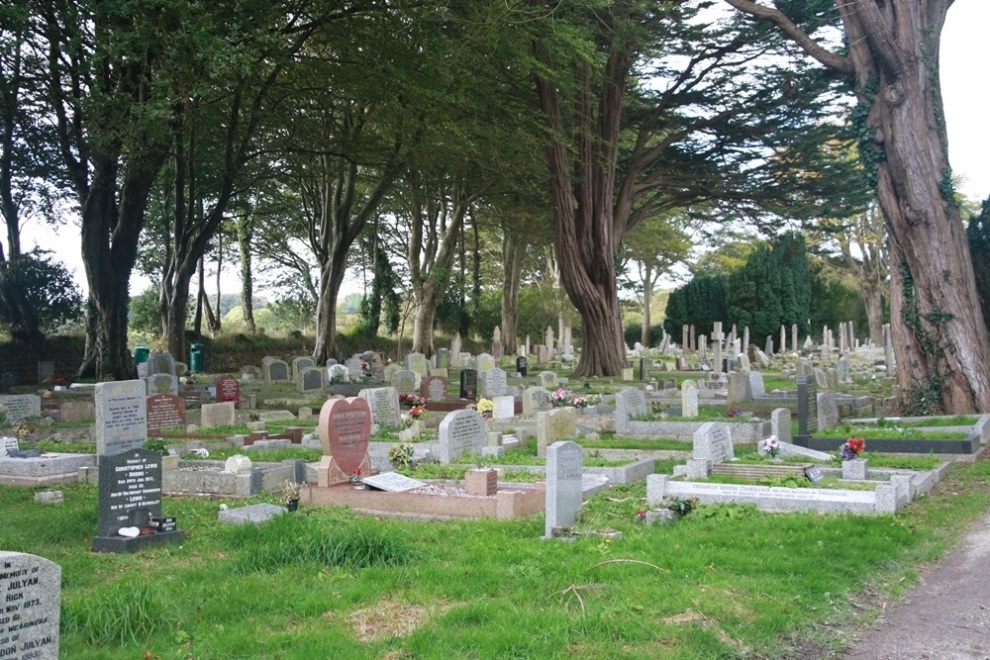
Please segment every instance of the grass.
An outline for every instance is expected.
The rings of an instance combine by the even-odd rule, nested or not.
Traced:
[[[655,439],[649,439],[618,437],[609,432],[602,432],[597,440],[590,440],[583,436],[576,438],[575,442],[588,449],[621,449],[644,450],[674,450],[691,451],[693,445],[691,441],[659,438]]]
[[[953,465],[947,481],[897,515],[871,518],[809,514],[763,514],[748,506],[703,506],[675,525],[647,527],[634,522],[644,505],[645,483],[619,486],[591,498],[580,512],[577,528],[586,531],[610,528],[624,533],[618,542],[586,535],[571,543],[542,541],[543,518],[422,523],[367,519],[344,509],[308,507],[258,528],[224,526],[215,519],[220,500],[166,498],[162,508],[187,532],[187,541],[130,555],[94,554],[88,549],[96,526],[97,494],[94,485],[62,485],[66,503],[56,507],[34,503],[33,489],[0,486],[0,548],[45,556],[63,567],[61,656],[77,659],[154,657],[164,660],[187,658],[543,658],[598,657],[647,658],[826,657],[847,647],[851,627],[871,621],[878,609],[861,609],[863,603],[888,602],[916,580],[916,567],[937,558],[972,521],[990,507],[990,461]]]
[[[968,438],[970,434],[963,432],[952,432],[924,430],[916,428],[878,428],[871,426],[856,426],[842,425],[833,429],[828,429],[810,434],[816,438],[845,438],[852,437],[868,439],[915,439],[938,440],[960,440]]]

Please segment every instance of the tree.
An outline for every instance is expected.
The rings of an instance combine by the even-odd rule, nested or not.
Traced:
[[[802,11],[802,16],[790,16],[784,11],[748,0],[725,0],[728,4],[760,20],[774,24],[814,59],[853,80],[859,105],[854,113],[860,137],[860,154],[875,186],[890,238],[891,288],[891,321],[902,409],[910,412],[921,398],[947,414],[990,410],[990,334],[979,313],[980,303],[964,228],[954,196],[939,82],[938,59],[941,32],[951,0],[849,0],[833,3],[845,35],[846,55],[825,48],[806,27],[812,15],[820,26],[837,15],[826,13],[827,2],[786,4],[790,12]]]
[[[990,329],[990,198],[983,201],[979,214],[971,214],[967,227],[967,236],[973,263],[978,295],[980,300],[983,319],[986,326]]]
[[[727,276],[719,274],[713,275],[701,272],[685,285],[675,290],[668,298],[664,328],[674,341],[683,342],[688,338],[683,336],[683,325],[696,325],[697,333],[712,336],[715,322],[726,322],[729,318],[729,300],[727,292]]]
[[[26,336],[36,330],[51,332],[63,324],[80,320],[83,315],[83,297],[64,265],[52,261],[49,251],[35,249],[0,267],[0,289],[15,289],[22,292],[23,298],[34,312],[31,316],[23,316],[21,308],[9,306],[4,298],[0,297],[0,320],[9,330],[14,338],[21,341],[28,341]]]

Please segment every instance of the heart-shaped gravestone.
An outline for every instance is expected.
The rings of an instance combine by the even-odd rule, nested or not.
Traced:
[[[324,404],[321,410],[319,420],[319,432],[324,455],[331,456],[341,472],[349,476],[362,466],[366,458],[371,427],[371,411],[367,401],[361,398],[354,397],[342,399],[331,399]]]

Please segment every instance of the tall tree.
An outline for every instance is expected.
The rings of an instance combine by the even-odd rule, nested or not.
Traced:
[[[919,399],[938,402],[936,408],[949,413],[990,412],[990,335],[981,317],[973,269],[963,225],[953,191],[940,89],[938,63],[941,31],[952,0],[846,0],[834,3],[834,13],[827,16],[825,2],[787,5],[791,12],[802,11],[801,18],[750,0],[725,0],[728,4],[760,20],[771,22],[816,60],[853,80],[859,102],[857,113],[861,154],[874,181],[890,236],[892,328],[902,409],[912,410]],[[848,54],[829,50],[806,28],[808,15],[840,18]]]

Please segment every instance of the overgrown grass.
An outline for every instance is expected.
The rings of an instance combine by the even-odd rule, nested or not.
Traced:
[[[624,534],[617,542],[585,534],[572,543],[542,541],[543,517],[434,523],[374,520],[343,509],[308,507],[259,527],[230,527],[217,522],[218,499],[165,499],[163,508],[187,533],[186,541],[129,555],[95,554],[89,549],[96,526],[97,493],[94,485],[64,485],[65,503],[57,507],[33,502],[33,489],[0,486],[0,548],[45,556],[63,567],[61,656],[74,659],[153,658],[524,658],[611,657],[634,658],[778,658],[823,657],[842,652],[853,628],[870,622],[879,611],[868,604],[888,602],[916,580],[916,567],[937,558],[990,504],[990,461],[953,465],[945,482],[895,516],[861,517],[834,515],[761,513],[752,508],[728,505],[704,506],[674,525],[649,527],[636,523],[647,491],[643,483],[619,486],[588,499],[577,520],[578,530],[616,529]],[[658,461],[658,467],[671,468],[674,461]],[[248,503],[226,499],[230,507]]]

